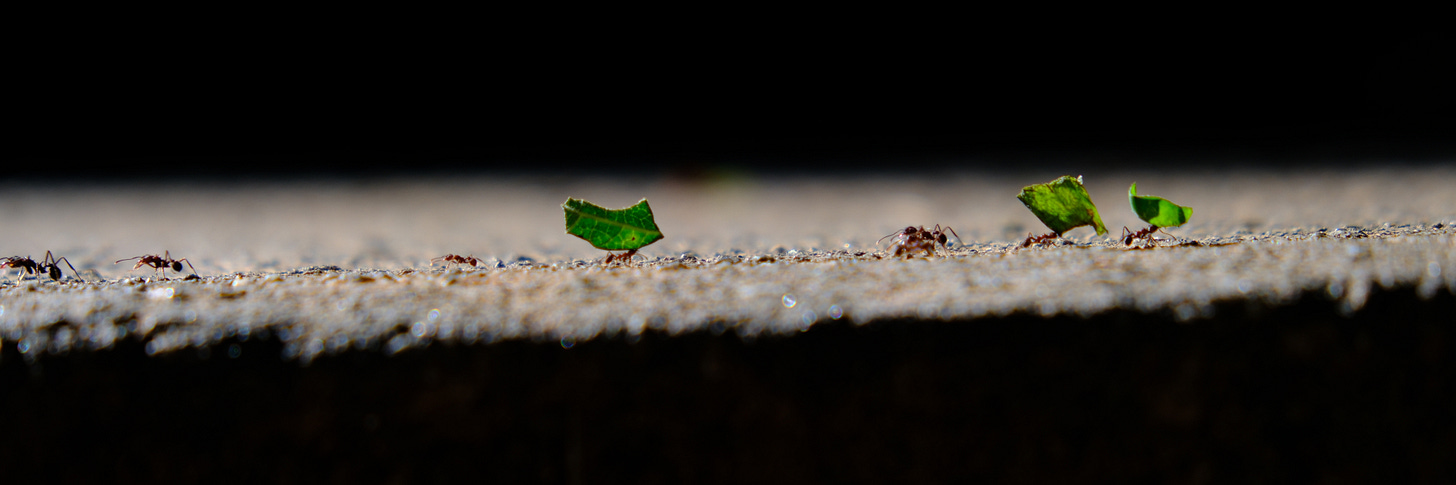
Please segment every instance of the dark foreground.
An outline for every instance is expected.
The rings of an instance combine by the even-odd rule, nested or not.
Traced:
[[[204,356],[191,351],[149,358],[136,340],[102,351],[74,351],[28,364],[9,340],[0,354],[0,467],[6,482],[174,483],[185,482],[353,483],[454,481],[521,483],[720,483],[775,482],[947,483],[951,482],[1334,483],[1367,482],[1452,483],[1456,467],[1456,298],[1444,290],[1424,301],[1411,289],[1374,292],[1362,311],[1347,319],[1320,293],[1288,306],[1222,303],[1215,319],[1176,325],[1170,316],[1117,311],[1089,319],[1024,316],[957,322],[892,321],[862,326],[817,326],[803,334],[745,341],[731,332],[599,339],[565,349],[557,342],[515,341],[468,347],[437,344],[391,357],[367,350],[320,358],[307,367],[283,359],[277,338],[225,343]]]

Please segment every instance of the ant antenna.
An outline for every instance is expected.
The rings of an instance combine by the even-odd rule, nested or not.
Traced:
[[[893,236],[905,234],[914,231],[914,226],[910,226],[906,228],[892,233],[881,238],[877,241],[877,245],[882,242],[886,238],[892,237]]]

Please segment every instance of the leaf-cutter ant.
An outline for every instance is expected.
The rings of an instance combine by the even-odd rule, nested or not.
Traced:
[[[960,239],[957,233],[949,226],[942,227],[937,223],[931,230],[923,227],[908,226],[904,229],[880,238],[879,243],[887,238],[894,237],[892,245],[895,257],[921,250],[925,251],[928,256],[934,255],[937,245],[948,250],[953,246],[961,245]]]
[[[1022,248],[1027,248],[1035,244],[1049,242],[1060,237],[1060,235],[1054,232],[1038,236],[1030,233],[1020,246]]]
[[[1122,242],[1126,245],[1132,245],[1136,240],[1145,238],[1153,235],[1153,233],[1161,230],[1160,226],[1151,225],[1148,228],[1134,232],[1130,230],[1125,226],[1123,228]],[[1156,244],[1157,239],[1153,237],[1152,241]],[[1167,235],[1166,231],[1163,232]]]
[[[612,262],[630,263],[631,258],[636,255],[637,251],[635,248],[631,250],[627,250],[625,253],[619,254],[614,254],[610,253],[604,258],[603,263],[604,265],[614,263]]]
[[[181,272],[182,264],[184,261],[196,276],[197,272],[186,258],[174,260],[170,258],[170,251],[165,251],[163,256],[151,255],[146,255],[118,260],[113,264],[118,264],[121,262],[133,260],[139,260],[131,270],[137,269],[143,266],[150,266],[156,269],[160,269],[164,279],[166,269],[170,268],[179,273]]]
[[[474,267],[479,264],[483,264],[483,261],[472,256],[463,256],[452,254],[448,254],[430,260],[432,266],[437,262],[444,262],[446,265],[453,264],[461,265],[468,264]]]
[[[64,261],[72,270],[77,279],[83,281],[79,276],[74,267],[65,257],[54,258],[51,251],[47,251],[43,261],[38,263],[29,257],[13,256],[0,260],[0,269],[7,268],[19,268],[17,275],[17,281],[27,273],[34,275],[45,274],[55,281],[59,281],[63,275],[57,264]]]

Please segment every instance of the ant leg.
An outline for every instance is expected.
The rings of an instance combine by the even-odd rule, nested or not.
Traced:
[[[1162,232],[1162,233],[1171,237],[1175,242],[1180,243],[1183,241],[1182,238],[1167,232],[1164,230],[1165,228],[1154,226],[1158,232]]]
[[[954,229],[949,226],[945,226],[944,230],[948,231],[954,236],[954,240],[955,246],[959,247],[963,247],[964,243]],[[945,247],[945,243],[942,243],[942,246],[949,251],[950,249],[949,247]]]
[[[196,271],[187,259],[188,258],[183,258],[179,260],[178,261],[186,263],[193,273],[195,275],[197,275]]]
[[[53,264],[57,264],[60,262],[65,262],[70,269],[72,269],[73,273],[76,277],[76,278],[84,283],[86,281],[78,276],[80,275],[64,256],[53,261]]]

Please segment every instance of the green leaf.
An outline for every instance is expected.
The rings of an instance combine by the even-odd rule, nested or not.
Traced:
[[[598,249],[609,250],[635,250],[657,241],[664,237],[655,223],[653,214],[645,198],[631,207],[617,210],[607,209],[583,200],[569,198],[563,205],[567,233],[582,238]]]
[[[1107,230],[1101,220],[1096,208],[1082,183],[1081,177],[1063,176],[1051,182],[1024,187],[1017,197],[1030,210],[1050,229],[1059,236],[1069,230],[1080,226],[1092,225],[1098,235],[1106,234]]]
[[[1138,196],[1135,182],[1129,188],[1129,200],[1133,211],[1138,217],[1151,225],[1159,227],[1176,227],[1186,223],[1193,213],[1191,208],[1177,205],[1159,197],[1153,196]]]

